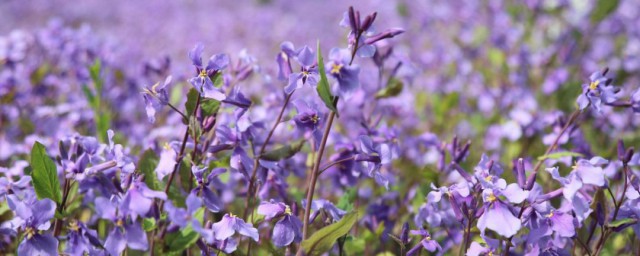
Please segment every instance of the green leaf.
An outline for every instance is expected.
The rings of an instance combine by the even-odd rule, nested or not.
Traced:
[[[142,222],[143,229],[147,232],[154,230],[156,227],[156,220],[153,218],[144,218]]]
[[[337,208],[342,209],[346,211],[350,211],[353,207],[353,203],[352,202],[354,201],[357,194],[357,191],[355,187],[350,187],[352,188],[347,188],[343,195],[340,198],[337,204],[336,205]]]
[[[197,232],[193,230],[191,226],[189,226],[181,230],[174,236],[167,237],[167,242],[169,243],[169,247],[168,254],[181,253],[186,250],[194,244],[196,243],[200,236]]]
[[[102,90],[103,84],[101,77],[100,79],[101,67],[101,63],[99,59],[96,59],[93,65],[89,67],[90,75],[91,78],[93,82],[94,82],[97,89],[97,93],[99,94]]]
[[[303,146],[305,141],[303,140],[300,140],[296,141],[291,144],[283,146],[280,147],[265,153],[261,156],[261,159],[271,161],[278,161],[282,159],[286,159],[291,157],[301,150],[302,146]]]
[[[540,161],[548,159],[558,159],[569,156],[574,157],[583,157],[583,155],[579,153],[567,151],[560,151],[562,152],[557,152],[546,155],[545,155],[538,157],[539,162]]]
[[[159,163],[159,159],[153,150],[147,149],[142,155],[137,165],[141,173],[144,174],[144,181],[147,186],[153,190],[159,191],[163,189],[160,184],[155,173],[155,169]]]
[[[202,98],[200,107],[202,112],[203,116],[208,117],[206,116],[211,116],[217,113],[219,109],[220,105],[220,102],[216,100],[210,99],[203,99]]]
[[[358,214],[355,210],[345,215],[341,220],[337,222],[327,226],[319,230],[313,234],[307,239],[302,242],[301,245],[307,255],[319,255],[330,250],[333,246],[337,239],[347,234],[351,229],[353,225],[357,222],[358,218]]]
[[[185,103],[185,107],[187,112],[185,114],[188,116],[192,115],[196,106],[197,100],[199,96],[199,92],[194,88],[191,88],[188,93],[187,96],[187,100]]]
[[[626,224],[633,224],[638,222],[638,219],[632,218],[624,218],[626,219],[622,219],[614,221],[608,224],[607,226],[611,228],[616,228]]]
[[[598,0],[594,7],[591,17],[591,21],[594,23],[597,23],[603,20],[616,10],[619,4],[619,0]]]
[[[89,103],[89,104],[94,110],[98,108],[97,101],[96,97],[88,86],[87,84],[83,84],[82,87],[82,89]]]
[[[318,94],[327,107],[338,115],[338,112],[336,108],[336,103],[334,103],[334,98],[331,93],[324,65],[324,63],[321,51],[320,43],[318,39],[317,46],[317,54],[318,72],[320,76],[320,80],[316,87]]]
[[[195,180],[194,178],[192,181],[192,173],[191,169],[192,165],[187,159],[183,159],[181,164],[180,165],[180,169],[178,170],[182,187],[184,191],[189,191],[191,190],[189,189],[193,187],[193,180]]]
[[[62,202],[62,194],[56,166],[52,159],[47,155],[45,147],[40,142],[35,142],[31,151],[31,156],[32,178],[32,182],[38,199],[48,198],[59,204]]]
[[[505,62],[506,61],[506,57],[505,53],[501,50],[497,48],[489,48],[487,51],[488,59],[491,63],[493,65],[497,67],[498,67],[502,66]]]
[[[403,89],[404,83],[400,80],[395,78],[391,78],[388,83],[386,87],[378,91],[375,95],[376,99],[393,97],[399,95]]]

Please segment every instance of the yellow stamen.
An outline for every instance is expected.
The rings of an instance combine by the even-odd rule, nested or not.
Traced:
[[[68,226],[68,229],[72,231],[77,231],[79,230],[79,226],[77,221],[75,220],[71,220]]]
[[[491,175],[486,176],[484,179],[486,180],[484,181],[491,182],[493,177],[492,175]]]
[[[307,71],[302,71],[303,76],[305,76],[305,77],[309,75],[309,72]]]
[[[318,123],[319,117],[317,115],[313,115],[311,119],[314,124]]]
[[[31,239],[36,233],[36,232],[33,228],[29,227],[28,226],[25,230],[25,231],[27,238],[27,239]]]
[[[163,146],[164,149],[168,150],[172,149],[171,148],[168,142],[165,142],[165,144]]]
[[[554,212],[552,210],[550,213],[545,216],[548,218],[552,218],[554,216]]]
[[[118,219],[115,224],[116,224],[116,226],[120,227],[124,225],[124,221],[122,219]]]
[[[427,236],[425,239],[428,241],[432,240],[431,236]]]
[[[497,200],[496,196],[492,193],[491,193],[486,197],[486,201],[490,203],[493,202]]]
[[[207,71],[203,69],[203,70],[200,71],[199,77],[203,77],[203,78],[208,76]]]
[[[285,214],[290,215],[292,214],[292,212],[289,206],[287,204],[285,207]]]
[[[238,217],[232,213],[229,213],[229,216],[233,218]]]
[[[596,80],[596,81],[591,82],[589,86],[590,91],[591,90],[593,90],[597,89],[598,85],[599,87],[600,80]]]
[[[335,74],[339,74],[341,69],[344,66],[341,64],[333,64],[330,73]]]

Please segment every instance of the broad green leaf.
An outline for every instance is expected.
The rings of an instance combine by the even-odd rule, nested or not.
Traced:
[[[191,226],[189,226],[179,231],[175,236],[168,236],[166,240],[168,242],[169,246],[168,254],[176,254],[176,253],[180,254],[184,251],[191,247],[192,245],[196,243],[200,236],[197,232],[193,230]]]
[[[147,149],[142,155],[137,165],[141,173],[144,174],[144,182],[150,189],[158,191],[162,190],[162,188],[155,172],[155,169],[159,163],[159,159],[155,152],[151,149]]]
[[[591,19],[592,22],[597,23],[603,20],[616,10],[619,4],[619,0],[598,0],[594,6],[594,8],[592,12]]]
[[[143,229],[147,232],[154,230],[156,227],[156,220],[153,218],[144,218],[142,222]]]
[[[375,95],[376,99],[393,97],[398,95],[402,92],[404,84],[401,80],[395,78],[391,78],[388,83],[386,87],[379,90]]]
[[[330,250],[333,246],[337,239],[341,237],[346,235],[351,229],[358,219],[358,213],[354,211],[347,214],[339,221],[323,228],[314,233],[307,239],[302,242],[301,246],[307,255],[319,255]]]
[[[52,159],[47,155],[45,147],[40,142],[35,142],[32,148],[31,152],[32,182],[38,199],[48,198],[59,204],[62,202],[62,194],[56,166]]]
[[[350,211],[353,207],[353,201],[354,201],[357,194],[357,191],[354,186],[350,188],[347,188],[343,195],[340,198],[337,204],[336,205],[337,208],[342,209],[346,211]]]
[[[201,106],[200,106],[203,116],[211,116],[218,112],[220,106],[220,102],[216,100],[210,99],[202,99],[201,102]]]
[[[188,93],[187,96],[187,100],[185,103],[186,113],[184,113],[188,116],[192,115],[193,112],[196,106],[197,100],[199,96],[199,92],[194,88],[191,88]]]
[[[302,146],[303,146],[305,141],[303,140],[299,140],[297,141],[296,141],[291,144],[279,147],[266,153],[261,156],[261,159],[271,161],[278,161],[282,159],[286,159],[291,157],[301,150]]]
[[[583,157],[583,155],[579,153],[567,151],[560,151],[562,152],[557,152],[546,155],[545,155],[538,157],[539,162],[540,161],[548,159],[558,159],[569,156],[574,157]]]
[[[320,43],[318,39],[317,46],[317,54],[318,72],[320,76],[320,80],[316,87],[318,94],[327,107],[338,115],[338,110],[337,112],[336,105],[337,101],[334,103],[334,97],[332,96],[325,70],[324,63],[320,47]]]

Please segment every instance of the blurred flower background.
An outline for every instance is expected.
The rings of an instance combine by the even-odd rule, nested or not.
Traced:
[[[291,1],[287,0],[187,1],[33,1],[0,1],[0,141],[1,203],[0,251],[22,254],[61,252],[99,254],[129,251],[208,253],[252,253],[293,254],[305,247],[306,231],[330,228],[330,223],[352,221],[351,212],[358,212],[353,232],[335,237],[327,250],[334,254],[415,254],[421,250],[478,255],[489,253],[542,254],[607,254],[635,252],[640,248],[638,217],[637,176],[640,155],[629,148],[640,144],[640,1],[634,0],[449,0]],[[56,216],[38,216],[36,228],[17,207],[37,209],[54,204],[28,181],[36,179],[33,150],[36,141],[42,144],[57,168],[62,194],[57,203]],[[353,5],[363,22],[375,11],[373,25],[365,31],[354,30],[347,10]],[[315,92],[325,68],[335,108]],[[145,241],[122,242],[125,234],[145,234]],[[183,248],[165,240],[188,237],[194,234]],[[366,57],[360,45],[375,47],[375,55]],[[31,237],[47,238],[46,246],[35,244]],[[319,50],[324,54],[325,67],[315,58]],[[56,219],[49,229],[41,226],[49,219]],[[315,169],[319,177],[314,199]],[[63,242],[55,247],[50,235]],[[501,215],[507,228],[497,225]],[[81,238],[64,242],[72,234]]]

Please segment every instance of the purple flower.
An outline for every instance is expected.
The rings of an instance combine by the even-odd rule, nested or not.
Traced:
[[[272,240],[275,246],[280,247],[287,246],[293,242],[300,242],[302,239],[301,229],[302,231],[302,223],[297,216],[293,215],[289,206],[283,203],[270,201],[271,202],[263,202],[257,209],[258,214],[265,215],[265,219],[268,220],[281,217],[281,219],[275,224],[272,235]]]
[[[317,146],[320,141],[322,136],[322,132],[320,128],[322,124],[320,114],[316,105],[314,104],[309,104],[303,100],[299,99],[292,102],[297,110],[297,115],[293,119],[296,126],[300,131],[304,132],[306,136],[311,136],[315,141]]]
[[[483,235],[486,228],[490,229],[502,236],[506,237],[510,237],[516,234],[521,229],[521,222],[519,218],[518,219],[508,207],[510,206],[497,197],[501,194],[505,196],[510,203],[520,203],[526,199],[526,191],[516,188],[513,185],[517,188],[517,184],[511,184],[509,188],[505,189],[503,193],[500,193],[491,189],[484,189],[482,194],[484,202],[483,209],[484,211],[478,220],[477,226]]]
[[[222,89],[216,87],[211,79],[211,76],[226,68],[229,63],[229,57],[225,54],[219,54],[211,56],[206,67],[203,67],[201,57],[204,47],[203,43],[199,43],[189,52],[189,56],[199,75],[188,80],[205,98],[211,98],[220,101],[227,99]]]
[[[374,143],[369,136],[362,135],[359,137],[361,145],[361,149],[363,153],[356,156],[355,160],[362,163],[367,171],[369,176],[374,178],[378,184],[383,186],[388,189],[388,180],[385,176],[380,173],[380,169],[382,165],[391,163],[392,153],[389,146],[384,143]]]
[[[182,208],[175,207],[169,199],[164,205],[164,208],[167,213],[168,218],[171,220],[171,223],[182,228],[184,228],[193,221],[196,222],[193,218],[196,211],[202,206],[202,202],[194,192],[192,192],[187,196],[186,203],[186,210]]]
[[[341,219],[346,213],[345,211],[338,208],[332,203],[330,201],[322,199],[314,200],[312,202],[311,208],[313,212],[310,217],[310,222],[313,222],[320,213],[322,209],[325,213],[331,217],[333,221],[337,221]],[[303,200],[302,203],[303,208],[307,207],[306,206],[306,200]]]
[[[424,230],[411,230],[410,233],[412,235],[421,236],[422,238],[418,244],[407,252],[407,256],[415,255],[417,253],[423,248],[428,251],[430,252],[434,252],[437,250],[442,250],[441,246],[434,240],[432,238],[428,231]]]
[[[329,57],[330,61],[326,63],[327,73],[337,80],[337,95],[347,98],[351,95],[353,91],[359,87],[359,77],[358,79],[360,68],[356,65],[351,65],[349,64],[351,56],[348,49],[333,48],[330,52]]]
[[[211,171],[205,179],[203,175],[207,168],[208,167],[200,168],[196,166],[192,166],[192,172],[195,178],[198,185],[197,187],[193,189],[191,193],[198,193],[202,196],[202,200],[207,209],[213,212],[219,212],[221,209],[222,203],[216,194],[211,190],[210,185],[211,181],[217,176],[221,174],[226,172],[226,168],[216,168]]]
[[[31,199],[27,199],[20,201],[18,197],[14,195],[8,195],[6,198],[10,209],[14,211],[15,216],[11,223],[15,230],[19,228],[24,231],[24,239],[20,244],[18,248],[18,256],[37,255],[57,255],[58,240],[53,237],[53,235],[43,233],[51,227],[50,219],[54,217],[56,208],[56,204],[51,200],[46,198],[41,200]]]
[[[605,71],[599,72],[595,72],[591,74],[590,78],[590,84],[582,84],[582,94],[578,97],[577,102],[581,110],[585,109],[587,106],[591,105],[593,109],[599,112],[601,111],[601,104],[603,103],[607,104],[615,102],[619,96],[617,95],[620,90],[611,85],[612,79],[605,77],[608,69],[603,70]]]
[[[295,49],[293,43],[288,41],[284,41],[280,46],[281,52],[277,55],[276,60],[278,67],[278,79],[283,80],[287,79],[292,73],[291,58],[294,58],[299,53]]]
[[[162,84],[158,83],[155,84],[149,88],[144,88],[142,93],[145,103],[145,108],[148,119],[150,123],[155,123],[155,114],[160,110],[162,106],[169,104],[169,99],[167,90],[164,88],[171,83],[172,77],[168,76]]]
[[[98,238],[97,233],[93,230],[88,229],[84,223],[73,220],[70,220],[67,228],[68,231],[67,236],[67,240],[65,252],[70,255],[79,256],[85,255],[85,253],[90,253],[94,246],[97,247],[103,247],[100,241]]]
[[[126,204],[121,204],[120,208],[116,202],[103,197],[97,197],[95,201],[96,212],[99,217],[111,221],[114,225],[114,227],[109,234],[105,242],[104,246],[111,255],[119,255],[127,247],[136,250],[141,250],[146,251],[148,248],[147,234],[143,230],[140,223],[134,219],[128,219],[125,213],[122,212],[127,210],[127,208],[123,208]]]
[[[640,88],[639,88],[632,94],[631,99],[631,106],[633,110],[634,113],[640,113]]]
[[[301,68],[301,72],[292,73],[289,75],[289,79],[288,84],[285,88],[285,93],[290,94],[296,89],[300,88],[304,85],[308,85],[314,87],[316,86],[319,80],[319,75],[316,67],[315,66],[315,56],[312,50],[308,46],[304,46],[301,50],[298,51],[296,60],[300,64]]]
[[[167,199],[166,193],[159,191],[155,191],[148,188],[144,182],[140,181],[133,181],[123,198],[121,202],[121,208],[134,219],[138,216],[146,216],[153,204],[153,200],[156,198],[163,200]]]
[[[222,219],[218,222],[213,224],[212,229],[215,235],[215,239],[220,240],[224,240],[232,236],[237,232],[244,236],[251,237],[255,242],[259,241],[259,235],[257,229],[250,224],[246,223],[240,218],[232,214],[225,214]]]

